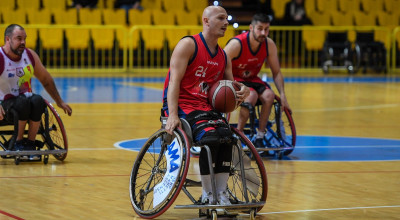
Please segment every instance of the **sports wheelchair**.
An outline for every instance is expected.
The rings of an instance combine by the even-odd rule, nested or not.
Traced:
[[[293,118],[289,111],[286,109],[282,110],[281,106],[280,97],[275,94],[275,97],[269,117],[266,129],[267,131],[264,137],[264,142],[265,148],[256,148],[256,150],[262,153],[264,152],[269,155],[271,155],[281,160],[285,155],[286,156],[293,152],[296,144],[296,130]],[[256,140],[256,136],[257,132],[256,128],[258,128],[259,124],[259,119],[261,108],[261,102],[257,100],[256,106],[240,105],[249,109],[249,122],[245,125],[244,130],[245,135],[253,142]],[[238,124],[231,124],[236,127]],[[228,118],[232,117],[229,114]]]
[[[67,157],[68,147],[66,132],[61,119],[54,107],[46,100],[44,100],[47,106],[41,120],[37,136],[35,142],[36,150],[16,151],[13,149],[15,144],[18,131],[18,115],[12,108],[11,110],[14,117],[13,122],[11,122],[4,120],[0,121],[0,126],[5,129],[0,129],[0,146],[3,151],[0,151],[1,158],[6,159],[14,159],[15,164],[17,165],[22,161],[42,161],[42,155],[44,164],[48,164],[49,155],[53,155],[58,160],[62,161]],[[25,130],[25,134],[27,134],[28,130]],[[47,149],[43,149],[45,145]]]
[[[265,203],[268,189],[267,182],[267,176],[263,162],[253,145],[246,136],[245,136],[235,128],[231,126],[234,136],[232,159],[227,188],[231,205],[226,206],[214,204],[203,204],[201,201],[201,182],[187,178],[190,160],[190,147],[194,144],[205,148],[208,154],[208,158],[211,158],[211,153],[209,147],[200,143],[192,143],[191,128],[189,124],[185,119],[181,119],[183,129],[178,127],[174,130],[173,135],[168,134],[164,128],[166,121],[166,117],[160,117],[163,125],[162,128],[150,136],[139,152],[132,168],[129,187],[131,203],[135,211],[140,217],[149,219],[157,217],[167,211],[177,198],[182,189],[192,204],[190,205],[177,205],[174,209],[199,209],[199,216],[213,217],[211,219],[217,219],[217,209],[225,209],[223,216],[234,216],[241,212],[250,213],[250,219],[254,219],[257,212],[261,210]],[[212,166],[212,162],[208,162],[210,167],[214,200],[216,202],[216,188]],[[252,160],[248,157],[255,158]]]

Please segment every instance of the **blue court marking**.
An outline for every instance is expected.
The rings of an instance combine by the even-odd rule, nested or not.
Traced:
[[[160,85],[160,89],[146,87],[146,84],[140,85],[140,83],[163,83],[165,79],[164,77],[76,77],[72,78],[64,77],[58,77],[54,79],[62,98],[68,103],[119,103],[162,102],[162,90]],[[284,82],[293,83],[387,83],[400,82],[400,77],[396,77],[392,76],[384,77],[344,76],[342,77],[327,76],[323,77],[286,77]],[[48,94],[44,90],[36,78],[33,78],[32,83],[34,92],[40,94],[48,100],[52,100]]]
[[[377,161],[400,160],[400,140],[390,139],[369,138],[353,137],[342,137],[320,136],[298,136],[296,146],[293,152],[288,156],[284,156],[283,160],[304,161]],[[139,151],[147,140],[148,139],[135,139],[133,140],[128,140],[119,142],[115,144],[116,147],[128,150]],[[157,148],[155,152],[160,152]]]

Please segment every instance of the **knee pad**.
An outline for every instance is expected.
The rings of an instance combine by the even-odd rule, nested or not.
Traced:
[[[25,121],[29,119],[29,118],[31,107],[29,99],[24,95],[19,95],[16,99],[15,103],[13,107],[16,111],[18,114],[19,121],[20,120]]]
[[[34,95],[30,97],[31,111],[29,119],[30,119],[33,121],[40,121],[41,119],[41,117],[45,110],[46,105],[42,97],[39,95],[34,94]]]

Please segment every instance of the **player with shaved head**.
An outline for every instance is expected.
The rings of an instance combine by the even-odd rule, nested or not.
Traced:
[[[210,147],[213,161],[216,185],[217,201],[214,201],[214,195],[212,195],[212,188],[208,163],[207,152],[202,147],[199,160],[201,179],[203,188],[202,201],[205,203],[226,205],[231,203],[230,202],[226,191],[232,152],[232,133],[226,120],[222,117],[220,113],[215,111],[207,100],[209,88],[218,81],[223,79],[234,80],[231,68],[231,62],[223,50],[218,44],[218,38],[223,37],[228,26],[227,13],[224,8],[217,6],[210,6],[205,8],[202,17],[203,31],[198,34],[191,36],[186,36],[181,39],[173,51],[170,62],[170,68],[164,84],[162,115],[168,117],[165,129],[171,134],[176,127],[181,125],[180,118],[185,118],[191,126],[193,135],[193,142]],[[249,89],[241,83],[241,89],[237,93],[238,101],[242,101],[249,95]],[[217,123],[208,123],[213,120]]]

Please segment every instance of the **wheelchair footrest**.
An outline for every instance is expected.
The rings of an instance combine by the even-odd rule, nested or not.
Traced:
[[[42,155],[59,154],[63,154],[67,153],[67,150],[63,149],[59,149],[61,150],[38,150],[20,151],[0,151],[0,156],[23,156],[38,155]]]

